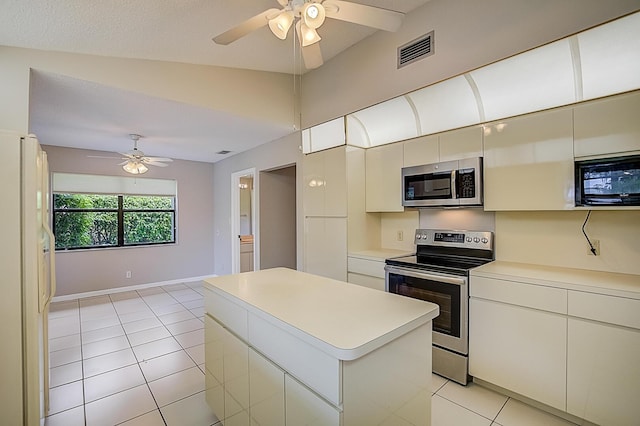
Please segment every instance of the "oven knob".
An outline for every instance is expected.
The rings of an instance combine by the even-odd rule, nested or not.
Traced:
[[[467,237],[466,240],[466,242],[470,243],[471,241],[472,243],[472,238],[471,237]]]
[[[474,237],[473,241],[476,243],[480,242],[480,238],[476,237]]]
[[[488,239],[486,238],[482,238],[482,243],[486,244],[488,243]]]

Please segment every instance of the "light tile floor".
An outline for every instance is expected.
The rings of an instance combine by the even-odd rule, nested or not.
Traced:
[[[50,312],[49,321],[51,381],[50,414],[45,424],[52,426],[98,425],[159,426],[207,426],[217,424],[218,420],[205,401],[204,358],[204,303],[201,283],[187,283],[53,303]],[[432,426],[536,426],[565,426],[574,424],[472,383],[465,387],[436,375],[432,376]]]

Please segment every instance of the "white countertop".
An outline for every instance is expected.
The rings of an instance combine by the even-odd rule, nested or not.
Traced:
[[[416,251],[410,251],[394,249],[378,248],[380,249],[371,249],[354,251],[350,251],[348,254],[349,257],[353,257],[365,259],[370,260],[383,261],[389,258],[399,257],[413,255]]]
[[[357,358],[432,320],[439,314],[438,306],[434,304],[285,268],[276,268],[259,271],[215,277],[205,280],[206,286],[264,318],[265,314],[282,322],[283,328],[339,359],[348,360]]]
[[[640,275],[627,274],[558,267],[499,261],[495,261],[470,270],[471,276],[477,276],[507,280],[515,280],[534,284],[602,294],[636,299],[640,299]]]

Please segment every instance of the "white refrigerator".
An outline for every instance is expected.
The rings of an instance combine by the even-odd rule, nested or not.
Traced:
[[[46,154],[41,148],[36,138],[0,130],[0,199],[0,272],[2,292],[0,299],[0,395],[0,415],[2,424],[13,425],[43,425],[48,405],[49,371],[48,337],[47,332],[49,303],[55,292],[55,249],[54,238],[50,228],[49,174]]]

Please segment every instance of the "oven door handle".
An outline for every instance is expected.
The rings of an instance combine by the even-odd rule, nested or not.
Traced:
[[[389,273],[394,273],[398,275],[410,276],[411,277],[423,279],[428,279],[434,281],[457,285],[461,286],[466,284],[466,278],[461,278],[424,272],[421,271],[419,272],[387,265],[384,270]]]

